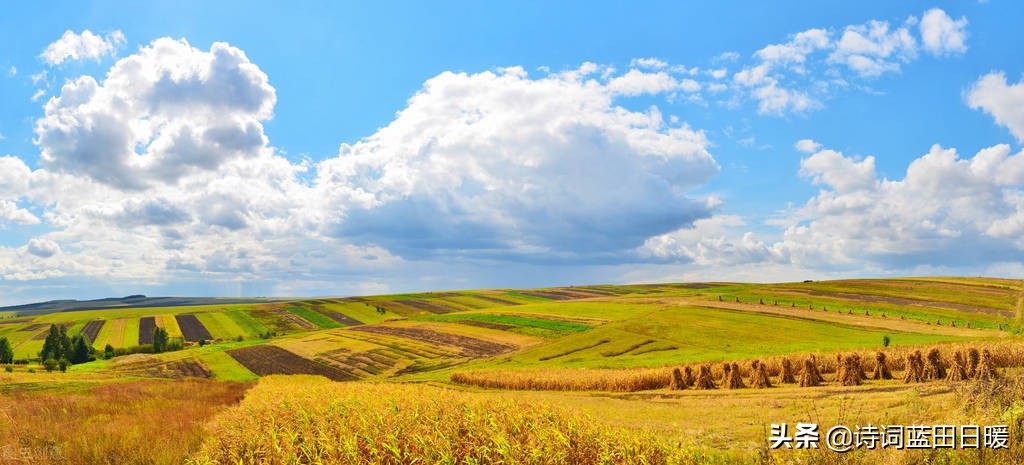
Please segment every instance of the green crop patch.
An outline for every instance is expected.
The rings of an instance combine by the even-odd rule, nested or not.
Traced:
[[[295,314],[321,328],[329,329],[345,326],[321,313],[306,307],[295,305],[291,305],[286,307],[287,310]]]
[[[509,326],[508,331],[545,338],[554,338],[591,329],[589,325],[573,322],[513,315],[501,314],[471,313],[428,316],[413,318],[420,321],[459,322],[478,322]]]

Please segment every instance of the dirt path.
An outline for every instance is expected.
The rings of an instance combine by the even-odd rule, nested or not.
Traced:
[[[708,301],[694,298],[679,297],[677,298],[652,298],[651,301],[676,305],[684,305],[752,312],[830,322],[867,328],[964,337],[994,336],[1001,337],[1007,334],[1002,331],[976,328],[972,329],[957,327],[941,326],[917,320],[902,320],[892,317],[884,318],[879,314],[870,315],[841,313],[837,311],[824,311],[819,307],[813,310],[801,307],[776,306],[767,304]]]

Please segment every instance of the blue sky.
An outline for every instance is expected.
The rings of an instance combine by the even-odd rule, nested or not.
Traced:
[[[0,303],[129,294],[248,295],[335,295],[435,289],[718,279],[773,281],[835,277],[940,274],[1020,276],[1024,228],[1024,80],[1017,31],[1024,9],[1018,2],[994,1],[974,3],[914,2],[672,2],[635,4],[580,2],[385,3],[67,2],[40,8],[8,4],[0,20],[0,243]]]

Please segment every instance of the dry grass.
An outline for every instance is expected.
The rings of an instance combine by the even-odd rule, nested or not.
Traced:
[[[584,414],[540,403],[530,403],[421,385],[334,383],[318,377],[301,376],[287,377],[273,376],[262,379],[240,405],[221,414],[210,426],[208,439],[193,460],[193,464],[283,464],[306,463],[383,464],[529,464],[680,463],[675,451],[654,438],[612,428],[595,421]]]
[[[789,379],[804,386],[817,386],[827,382],[852,385],[868,379],[867,372],[874,373],[874,379],[891,379],[893,371],[901,371],[906,382],[942,381],[947,378],[946,369],[954,364],[954,355],[958,350],[967,353],[966,378],[999,376],[998,368],[1024,367],[1024,344],[1008,341],[945,344],[936,346],[887,348],[882,351],[858,351],[830,354],[799,354],[758,359],[758,366],[770,377],[769,382],[787,383]],[[593,369],[547,368],[473,370],[451,373],[450,378],[452,382],[494,389],[629,392],[668,388],[673,380],[673,366],[655,368]],[[718,381],[722,388],[738,389],[747,387],[743,380],[742,366],[755,366],[750,361],[731,361],[714,367],[704,364],[711,378]],[[700,379],[701,365],[693,364],[681,368],[691,370]],[[698,389],[714,389],[709,383],[695,383]],[[790,364],[790,378],[786,376],[786,364]],[[928,351],[927,361],[921,350]],[[833,375],[826,379],[823,374]]]
[[[248,384],[192,380],[176,381],[141,381],[105,384],[78,391],[13,392],[0,396],[0,415],[6,420],[0,423],[0,463],[24,463],[81,465],[110,464],[179,464],[200,446],[203,434],[202,423],[228,405],[239,402]]]

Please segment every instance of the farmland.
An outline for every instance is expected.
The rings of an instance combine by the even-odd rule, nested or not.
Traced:
[[[428,399],[440,398],[474,413],[490,405],[497,421],[544,424],[589,444],[579,460],[602,456],[646,458],[655,463],[700,463],[709,456],[724,463],[746,463],[762,447],[768,422],[813,420],[825,425],[853,422],[995,421],[1010,408],[1008,392],[1024,391],[1014,380],[1024,369],[1019,281],[970,278],[915,278],[768,284],[696,283],[437,292],[200,306],[73,311],[17,317],[0,324],[0,336],[7,336],[20,360],[3,383],[3,392],[30,396],[101,392],[90,389],[140,380],[159,384],[193,381],[208,383],[259,382],[238,409],[219,402],[217,418],[202,417],[213,432],[188,444],[196,463],[244,462],[260,436],[240,433],[251,427],[242,411],[273,416],[282,397],[345,426],[362,422],[378,408],[434,405]],[[351,460],[355,451],[377,464],[387,452],[411,461],[453,456],[498,460],[487,453],[442,449],[442,439],[423,432],[420,447],[395,437],[378,444],[348,443],[336,450],[319,444],[311,451],[283,441],[272,445],[281,460]],[[51,323],[65,326],[69,335],[85,334],[100,351],[108,344],[125,355],[72,366],[67,373],[43,374],[36,358]],[[503,446],[506,454],[569,458],[567,450],[513,442]],[[181,350],[145,354],[155,326],[184,341]],[[910,382],[915,354],[932,374],[938,365],[964,381],[927,378]],[[324,427],[296,417],[279,423],[276,438]],[[359,400],[371,410],[349,413],[333,398]],[[800,386],[807,362],[823,377],[816,385]],[[826,456],[775,452],[778,460],[831,460]],[[464,417],[445,417],[446,427],[475,425],[477,413]],[[407,428],[417,417],[404,417],[381,427]],[[993,392],[980,373],[992,374],[1004,384]],[[892,459],[889,452],[860,457],[861,463]],[[883,362],[894,379],[873,379]],[[700,389],[694,378],[706,371],[709,389]],[[850,362],[868,376],[849,378]],[[38,390],[55,379],[68,388]],[[756,389],[758,372],[772,388]],[[570,427],[564,420],[575,415],[582,419]],[[541,420],[537,412],[563,412]],[[674,370],[687,374],[681,385],[676,379]],[[965,402],[972,395],[985,402]],[[484,440],[472,435],[467,443]]]

